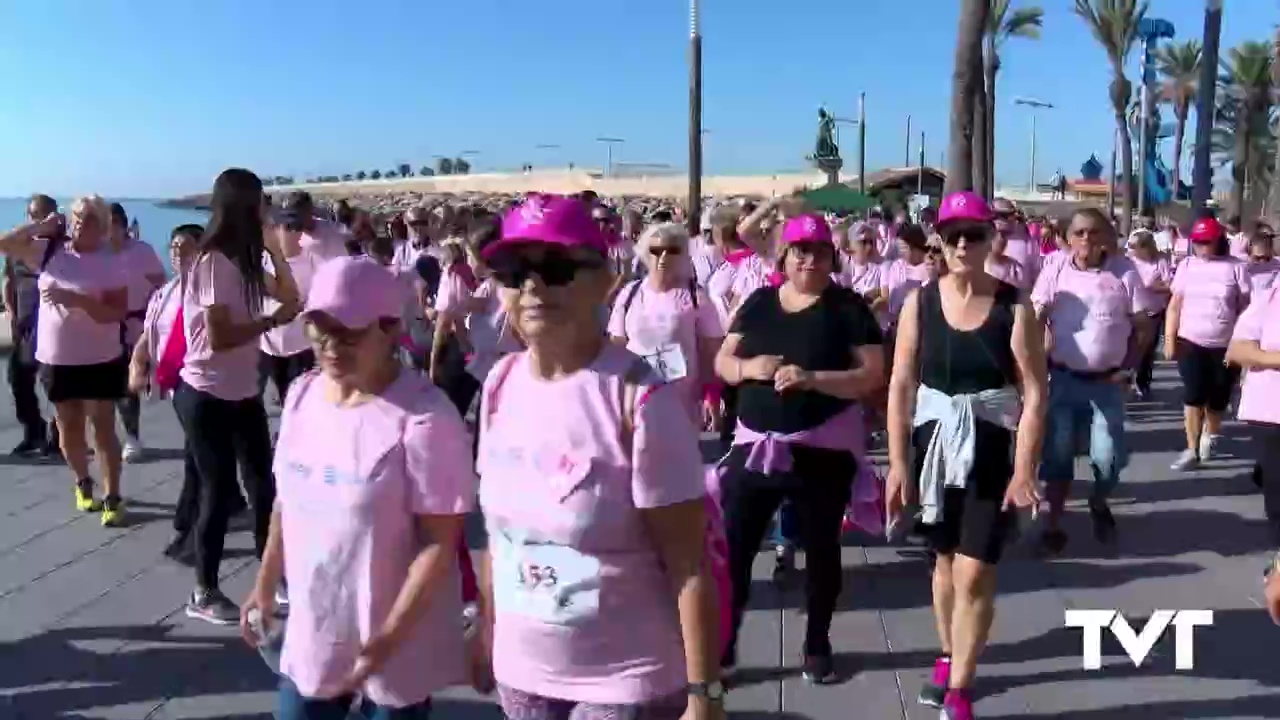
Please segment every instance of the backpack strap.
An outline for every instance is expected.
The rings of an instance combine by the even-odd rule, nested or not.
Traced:
[[[688,289],[690,293],[693,307],[696,311],[699,305],[698,296],[698,287],[695,278],[690,278],[688,282]]]
[[[64,243],[67,240],[65,236],[51,237],[47,239],[47,243],[44,249],[38,271],[43,272],[48,264]]]
[[[626,317],[639,292],[642,280],[635,280],[630,283],[623,304],[623,314],[624,326]]]

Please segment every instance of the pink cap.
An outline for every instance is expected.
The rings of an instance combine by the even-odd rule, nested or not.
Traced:
[[[829,243],[833,242],[831,227],[822,216],[815,214],[803,214],[790,219],[785,223],[782,233],[782,241],[786,243],[807,242],[816,242]]]
[[[388,268],[368,257],[339,257],[323,263],[315,273],[306,301],[306,313],[321,312],[331,317],[346,328],[355,329],[365,328],[384,318],[400,318],[404,304],[403,286]]]
[[[507,213],[502,222],[502,239],[492,243],[484,249],[483,256],[487,259],[503,248],[520,243],[545,243],[568,247],[586,247],[605,255],[608,251],[607,240],[593,218],[591,208],[577,199],[554,195],[532,195],[524,202]]]
[[[937,225],[941,225],[955,221],[968,221],[982,223],[992,222],[994,218],[992,211],[984,199],[979,195],[971,191],[962,191],[947,195],[942,200],[938,215]]]

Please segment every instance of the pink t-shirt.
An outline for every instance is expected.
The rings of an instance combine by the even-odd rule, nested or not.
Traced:
[[[258,394],[258,342],[251,341],[234,348],[215,352],[210,347],[207,328],[207,309],[217,304],[226,308],[231,322],[243,325],[255,319],[244,297],[244,279],[239,269],[221,252],[211,251],[200,255],[189,271],[183,300],[184,330],[188,347],[180,377],[190,388],[230,401],[246,399]]]
[[[1256,341],[1264,352],[1280,352],[1280,285],[1254,296],[1250,305],[1240,316],[1235,326],[1232,341]],[[1244,375],[1238,411],[1240,420],[1280,424],[1280,370],[1268,369],[1251,369]]]
[[[1026,285],[1032,285],[1041,269],[1041,254],[1039,244],[1020,232],[1016,232],[1007,239],[1004,255],[1022,265],[1023,275],[1026,279]]]
[[[378,397],[356,406],[339,406],[326,397],[327,380],[315,370],[292,384],[282,413],[273,466],[285,553],[285,574],[292,599],[280,667],[306,697],[332,697],[354,665],[362,646],[384,625],[414,559],[424,546],[416,521],[421,515],[463,515],[473,509],[477,487],[465,426],[450,400],[421,375],[405,371]],[[464,680],[464,648],[458,566],[454,565],[395,654],[363,685],[362,692],[379,705],[400,707],[424,701],[431,693]]]
[[[1027,289],[1029,274],[1019,262],[1010,258],[1006,254],[1004,262],[995,261],[989,257],[985,268],[987,273],[999,280],[1020,289]]]
[[[1142,281],[1137,291],[1137,308],[1139,312],[1153,315],[1164,310],[1169,302],[1171,285],[1173,274],[1171,265],[1162,255],[1151,261],[1147,261],[1131,254],[1129,258],[1133,263]]]
[[[588,367],[568,377],[550,381],[534,378],[526,352],[499,363],[484,385],[479,457],[480,496],[494,560],[493,579],[495,602],[494,672],[498,682],[525,692],[572,701],[602,704],[632,704],[683,691],[687,677],[676,597],[640,511],[704,498],[704,472],[694,428],[678,390],[651,377],[638,387],[629,454],[624,448],[621,401],[627,374],[641,360],[623,348],[608,344]]]
[[[115,253],[126,275],[128,296],[127,307],[130,315],[125,322],[125,340],[131,346],[136,343],[142,332],[144,315],[149,300],[157,286],[151,278],[159,277],[164,279],[166,272],[157,253],[149,244],[133,240],[126,240],[125,245]]]
[[[1085,372],[1098,372],[1119,369],[1124,363],[1133,326],[1133,316],[1137,311],[1136,292],[1141,280],[1132,264],[1120,255],[1106,259],[1100,269],[1081,271],[1072,260],[1061,262],[1053,272],[1047,270],[1040,275],[1031,294],[1031,300],[1037,309],[1046,309],[1053,342],[1050,352],[1051,360],[1070,369]]]
[[[152,360],[152,367],[156,366],[162,357],[164,349],[168,347],[169,337],[175,329],[175,321],[182,304],[181,277],[173,277],[153,295],[148,305],[144,322],[147,335],[149,356]]]
[[[711,368],[701,368],[698,347],[698,338],[723,338],[725,333],[718,314],[704,291],[697,289],[697,307],[688,288],[680,286],[662,293],[654,288],[648,279],[629,283],[623,287],[614,302],[608,325],[608,335],[627,339],[627,349],[645,358],[666,381],[679,383],[687,396],[693,418],[699,418],[702,385],[710,376]],[[634,297],[628,310],[623,309],[634,291]]]
[[[1247,261],[1249,257],[1250,239],[1247,234],[1242,232],[1228,235],[1228,251],[1231,256],[1244,261]]]
[[[303,317],[300,315],[285,325],[265,332],[260,341],[260,349],[267,354],[277,357],[289,357],[310,350],[312,345],[307,337]],[[314,255],[305,248],[297,254],[285,260],[289,266],[300,297],[305,301],[310,289],[312,279],[317,269],[324,261]],[[280,307],[279,302],[267,297],[263,302],[263,314],[270,314]],[[269,273],[273,266],[268,256],[264,261],[264,267]]]
[[[123,352],[119,322],[100,323],[91,318],[84,310],[54,305],[46,301],[42,295],[39,302],[35,359],[42,364],[70,366],[92,365],[118,360]],[[124,289],[128,286],[128,277],[115,253],[106,249],[84,253],[76,252],[68,242],[53,254],[37,281],[37,289],[62,288],[101,299],[110,291]],[[38,238],[32,242],[30,253],[41,258],[49,239]]]
[[[898,259],[884,265],[881,272],[881,287],[887,297],[889,322],[894,323],[907,297],[911,291],[924,285],[929,279],[929,270],[928,263],[923,261],[916,265],[909,265],[905,259]]]
[[[1251,287],[1251,294],[1256,297],[1275,285],[1275,281],[1280,274],[1280,259],[1275,258],[1266,262],[1250,262],[1245,265]]]
[[[845,257],[841,271],[841,283],[862,295],[881,288],[882,264],[871,262],[864,264],[857,264],[847,257]]]
[[[1246,272],[1246,264],[1233,257],[1209,259],[1194,256],[1184,259],[1179,265],[1171,286],[1173,294],[1183,297],[1177,336],[1196,344],[1211,348],[1222,348],[1228,346],[1235,321],[1247,303],[1251,287]]]
[[[469,271],[463,272],[451,266],[443,270],[439,287],[435,300],[434,309],[439,313],[461,311],[475,290],[474,277],[469,275]]]
[[[326,260],[348,256],[349,252],[346,243],[351,237],[350,233],[338,223],[320,219],[316,219],[314,228],[310,231],[302,233],[299,245],[321,259]]]

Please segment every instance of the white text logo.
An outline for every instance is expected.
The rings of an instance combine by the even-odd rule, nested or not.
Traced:
[[[1108,627],[1136,667],[1141,666],[1158,640],[1163,636],[1171,624],[1174,628],[1175,652],[1175,669],[1180,670],[1194,670],[1194,633],[1197,626],[1213,626],[1213,610],[1155,610],[1140,631],[1136,632],[1125,617],[1119,611],[1102,609],[1096,610],[1067,609],[1064,618],[1064,627],[1081,627],[1083,649],[1082,658],[1084,670],[1096,670],[1101,668],[1102,630]]]

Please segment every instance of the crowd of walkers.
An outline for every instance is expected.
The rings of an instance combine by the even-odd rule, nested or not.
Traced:
[[[771,544],[784,574],[797,548],[805,554],[803,676],[817,685],[837,680],[830,628],[841,586],[841,538],[851,528],[927,543],[940,654],[920,699],[948,720],[970,720],[978,662],[993,622],[997,565],[1019,530],[1019,509],[1047,509],[1036,547],[1051,557],[1068,545],[1061,521],[1082,443],[1092,469],[1087,506],[1097,543],[1115,543],[1119,532],[1108,503],[1126,465],[1125,402],[1150,396],[1153,361],[1161,349],[1181,373],[1187,446],[1173,466],[1186,471],[1213,457],[1229,405],[1256,431],[1254,480],[1263,488],[1274,545],[1280,547],[1280,268],[1265,224],[1242,237],[1236,224],[1205,216],[1182,233],[1147,228],[1121,239],[1104,213],[1087,208],[1062,219],[1023,217],[1012,203],[956,192],[916,219],[877,213],[858,221],[815,213],[794,196],[706,207],[693,237],[671,209],[618,206],[594,196],[531,195],[505,208],[415,206],[380,227],[355,207],[319,208],[300,191],[275,206],[253,173],[232,168],[215,181],[208,224],[174,227],[169,245],[172,279],[120,207],[93,195],[75,201],[66,220],[49,197],[32,197],[28,222],[0,236],[16,330],[10,379],[25,435],[15,454],[61,454],[70,470],[76,508],[118,526],[125,510],[121,465],[142,456],[139,396],[168,396],[184,431],[184,481],[167,555],[195,570],[186,615],[215,624],[239,624],[249,642],[265,648],[283,625],[278,716],[287,720],[345,717],[353,705],[368,719],[426,717],[433,693],[462,682],[495,695],[510,719],[722,718],[757,552]],[[251,594],[238,606],[218,588],[227,527],[240,515],[251,529],[260,566]],[[704,465],[698,431],[719,431],[726,453]],[[273,438],[264,399],[270,385],[281,404],[279,430]],[[472,556],[467,517],[482,518],[485,540]],[[867,452],[886,445],[888,473],[877,475]],[[34,390],[39,382],[56,418],[47,426]],[[1268,596],[1280,616],[1280,583],[1269,581]]]

